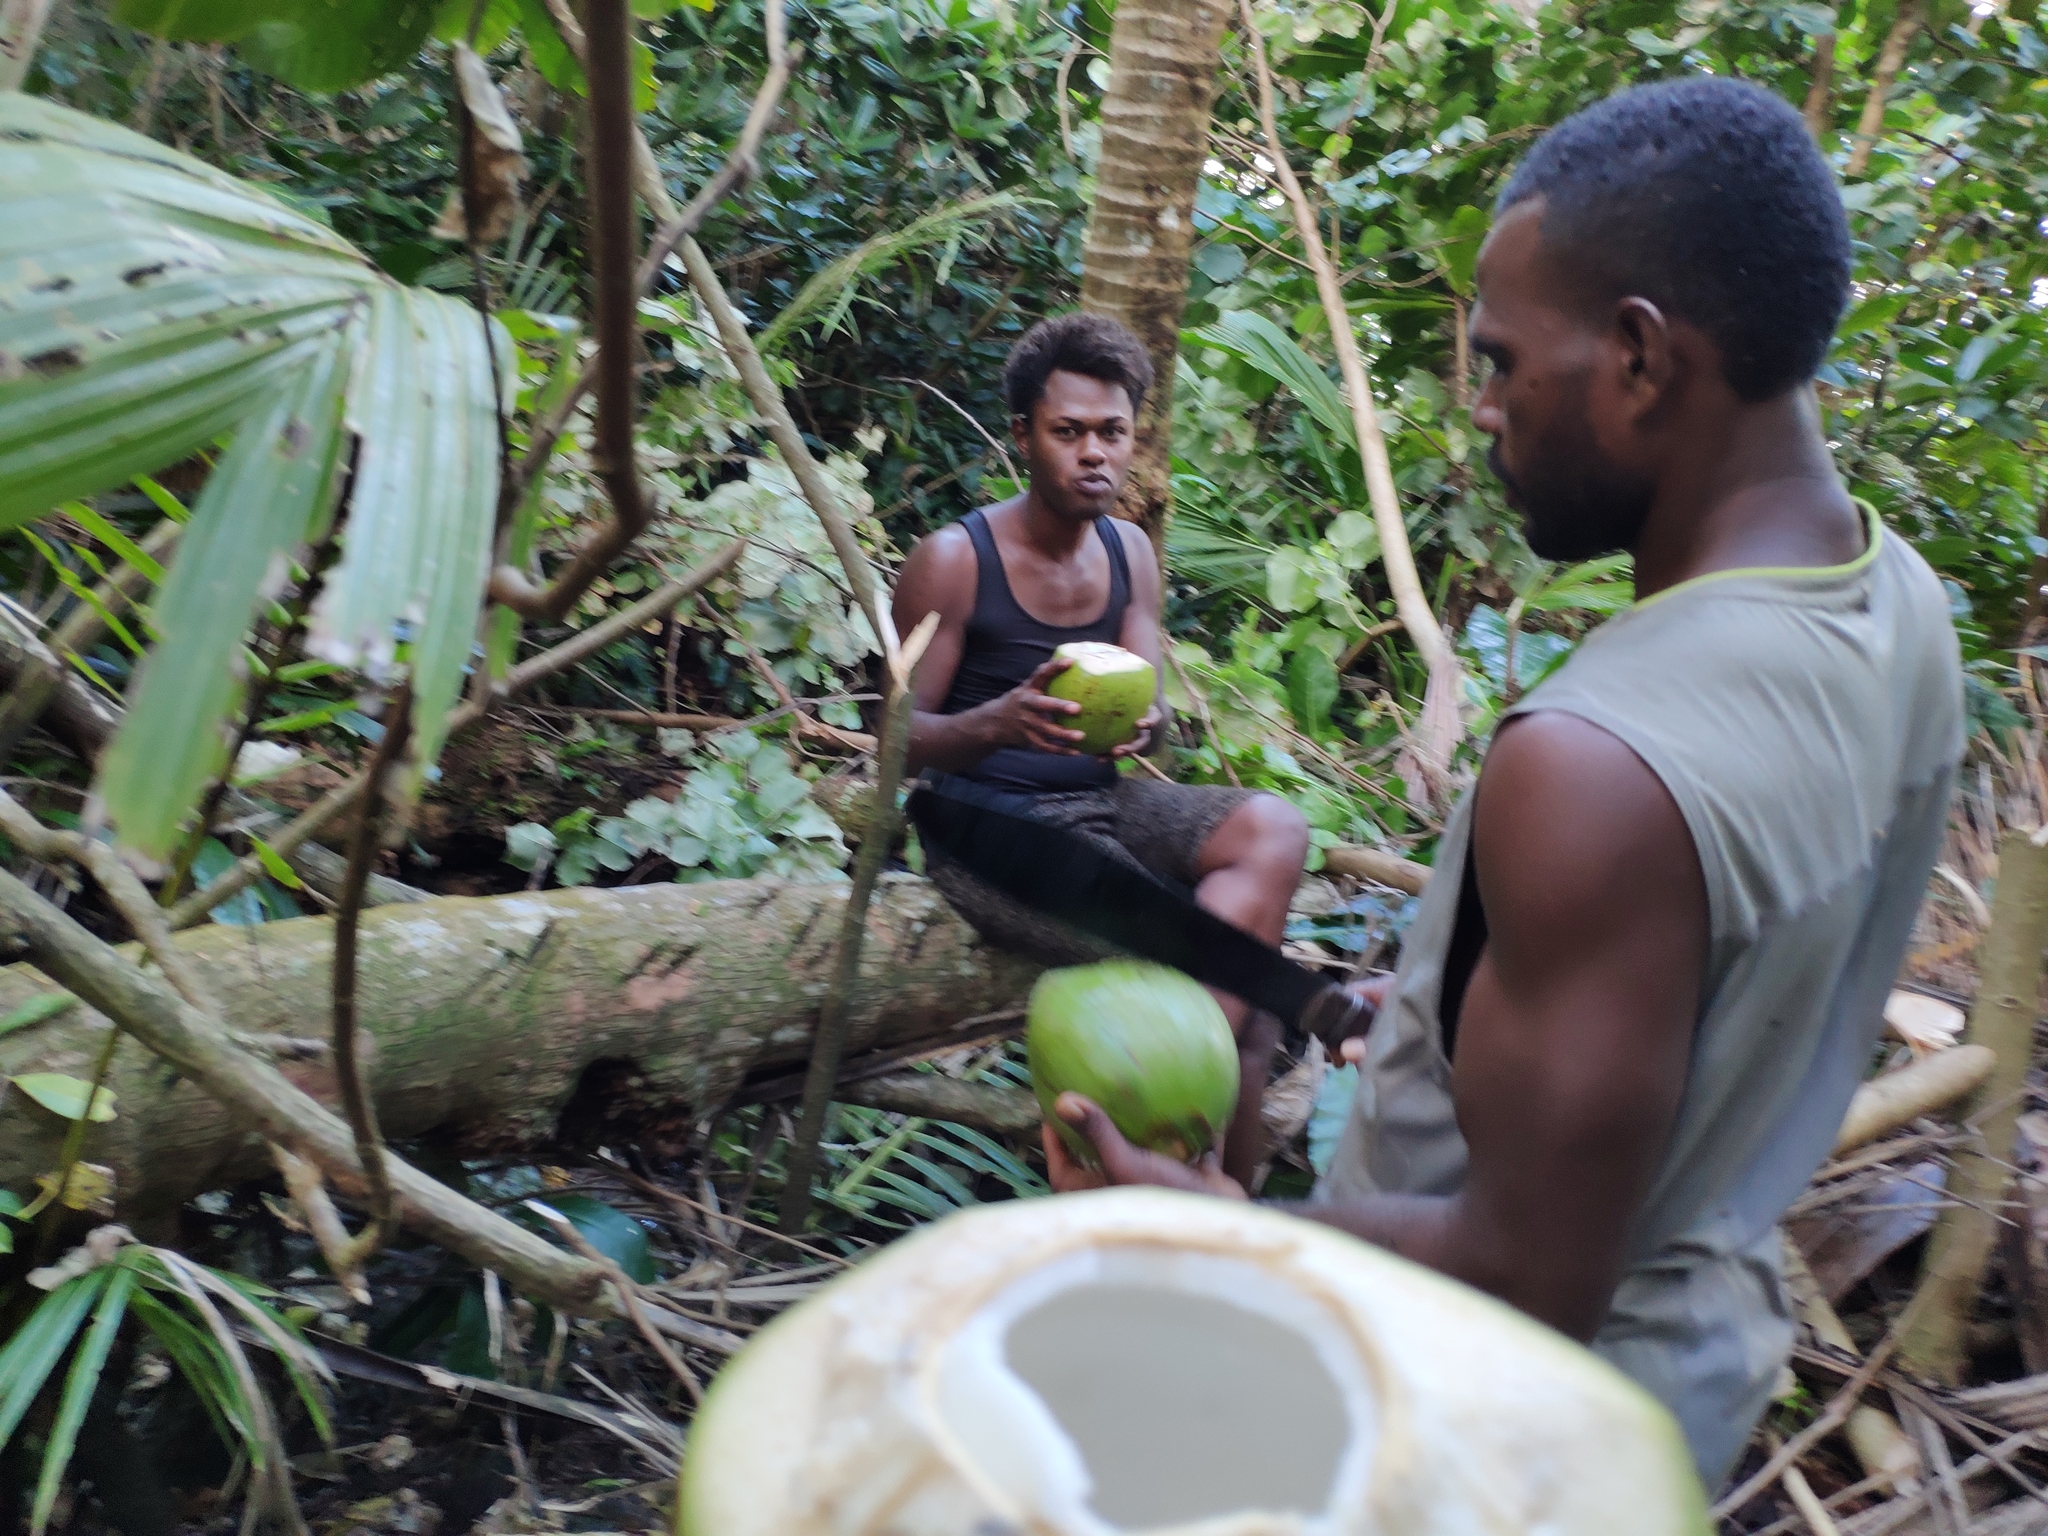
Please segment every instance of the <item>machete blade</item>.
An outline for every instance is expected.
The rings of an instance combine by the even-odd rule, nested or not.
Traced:
[[[1336,1043],[1356,1031],[1366,1005],[1307,968],[1200,906],[1186,893],[1134,863],[1123,862],[1080,835],[1028,814],[1029,800],[950,775],[929,774],[911,793],[907,810],[923,839],[1006,896],[1132,955],[1169,966]]]

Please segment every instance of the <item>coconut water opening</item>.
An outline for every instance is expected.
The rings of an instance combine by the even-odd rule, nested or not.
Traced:
[[[1345,1394],[1309,1339],[1295,1328],[1217,1297],[1149,1285],[1100,1283],[1065,1288],[1017,1317],[1004,1336],[1005,1363],[1037,1394],[1080,1455],[1093,1486],[1087,1502],[1097,1516],[1119,1531],[1136,1533],[1245,1510],[1318,1516],[1330,1506],[1339,1469],[1355,1431]]]

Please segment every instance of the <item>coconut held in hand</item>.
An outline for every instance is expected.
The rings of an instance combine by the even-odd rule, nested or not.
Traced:
[[[1085,734],[1077,750],[1088,755],[1103,755],[1135,738],[1138,723],[1155,703],[1156,677],[1153,666],[1135,653],[1111,643],[1090,641],[1059,645],[1052,657],[1072,664],[1054,676],[1046,687],[1048,695],[1080,704],[1080,712],[1062,723]]]
[[[1044,973],[1030,994],[1027,1017],[1028,1062],[1042,1112],[1073,1154],[1090,1167],[1097,1161],[1092,1146],[1053,1112],[1058,1095],[1072,1090],[1100,1105],[1129,1142],[1189,1162],[1212,1150],[1229,1124],[1239,1091],[1237,1046],[1221,1009],[1206,989],[1179,971],[1141,961],[1113,960]]]
[[[1243,1203],[1142,1187],[974,1206],[878,1251],[770,1324],[719,1374],[691,1428],[680,1493],[680,1536],[1419,1536],[1709,1536],[1704,1501],[1679,1429],[1664,1409],[1604,1361],[1492,1298],[1329,1228]]]

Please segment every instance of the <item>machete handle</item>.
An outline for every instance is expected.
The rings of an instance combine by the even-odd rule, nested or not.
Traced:
[[[1371,1003],[1342,987],[1331,986],[1316,995],[1301,1014],[1299,1022],[1307,1032],[1321,1039],[1333,1059],[1340,1057],[1343,1041],[1367,1033],[1378,1011]]]

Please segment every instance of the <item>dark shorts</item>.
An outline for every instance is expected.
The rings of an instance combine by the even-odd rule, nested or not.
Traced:
[[[1112,856],[1191,890],[1200,882],[1200,852],[1217,827],[1256,792],[1233,787],[1181,785],[1132,774],[1120,777],[1113,786],[1031,796],[1031,815],[1083,836]],[[1072,965],[1104,958],[1115,952],[1108,946],[997,891],[944,854],[926,846],[926,872],[952,905],[988,942],[1051,965]]]

